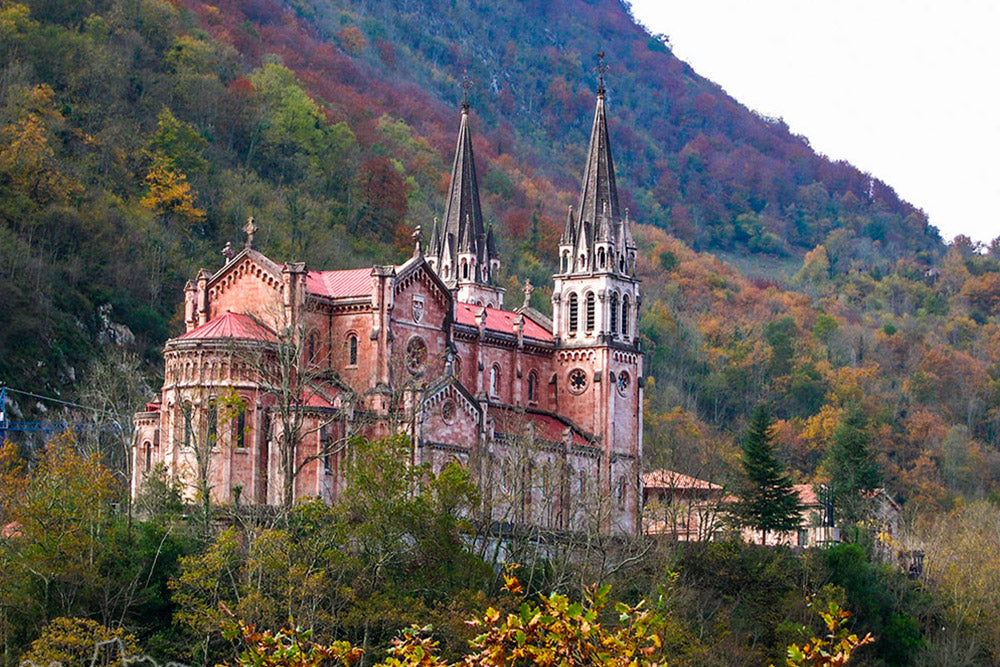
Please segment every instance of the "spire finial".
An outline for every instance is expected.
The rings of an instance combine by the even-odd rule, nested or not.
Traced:
[[[469,92],[473,85],[467,70],[463,74],[463,78],[461,84],[463,91],[463,98],[462,107],[463,113],[467,113],[470,107],[470,103]]]
[[[605,61],[605,53],[602,49],[597,55],[599,60],[599,64],[594,70],[597,71],[599,79],[598,92],[599,98],[603,99],[605,95],[605,75],[609,68]]]
[[[254,223],[254,219],[252,215],[248,219],[246,224],[243,229],[247,236],[245,247],[248,248],[252,248],[253,240],[255,234],[258,230],[258,228]]]

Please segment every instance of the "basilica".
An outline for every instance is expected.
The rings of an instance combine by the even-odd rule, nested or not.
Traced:
[[[221,503],[286,505],[312,496],[336,503],[357,436],[375,438],[405,432],[411,444],[408,465],[426,465],[435,473],[453,461],[467,469],[481,490],[483,517],[500,525],[531,526],[552,530],[636,534],[640,527],[643,402],[643,357],[635,332],[640,299],[631,223],[620,207],[605,111],[605,89],[600,85],[578,206],[569,209],[552,284],[552,318],[528,306],[532,285],[526,282],[522,306],[514,308],[497,281],[501,264],[492,227],[486,228],[481,209],[467,101],[463,104],[446,208],[425,242],[417,231],[412,257],[403,264],[329,270],[270,259],[253,247],[254,221],[248,221],[246,245],[239,251],[227,248],[222,268],[201,271],[184,289],[185,332],[165,343],[164,387],[135,419],[133,494],[158,464],[194,498],[201,491]]]

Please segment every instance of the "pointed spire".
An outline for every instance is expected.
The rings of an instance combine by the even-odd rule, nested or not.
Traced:
[[[428,254],[434,257],[438,257],[441,252],[441,245],[439,227],[439,220],[436,215],[433,219],[433,225],[428,244]]]
[[[573,206],[569,204],[564,231],[560,239],[560,244],[565,245],[571,245],[575,244],[576,238],[576,230]]]
[[[478,239],[485,233],[481,208],[469,120],[469,109],[467,104],[463,103],[459,133],[451,176],[451,180],[442,233],[454,239],[455,245],[452,252],[472,252],[477,255],[476,249]],[[458,266],[457,257],[452,257],[452,265]]]
[[[598,97],[597,103],[583,179],[579,210],[579,218],[581,222],[595,222],[603,211],[604,204],[607,204],[612,219],[617,221],[621,219],[614,167],[605,112],[605,101],[602,93]]]

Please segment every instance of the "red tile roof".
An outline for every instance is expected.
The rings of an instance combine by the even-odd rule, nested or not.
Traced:
[[[520,313],[486,307],[486,329],[508,334],[515,335],[514,323]],[[459,324],[478,327],[477,315],[484,307],[462,302],[456,302],[456,319]],[[551,333],[540,324],[524,315],[524,336],[543,341],[551,341],[553,337]]]
[[[815,493],[813,486],[810,484],[798,484],[793,487],[796,493],[798,494],[800,503],[807,506],[819,506],[820,504]]]
[[[497,424],[497,430],[512,435],[521,435],[520,430],[526,423],[533,424],[535,435],[541,439],[558,442],[563,441],[565,432],[567,428],[571,429],[572,439],[572,444],[579,445],[589,444],[583,435],[568,422],[552,415],[533,412],[524,412],[508,406],[493,406],[490,410],[502,410],[509,414],[510,419],[500,418]]]
[[[372,292],[372,267],[358,269],[327,271],[311,271],[307,272],[306,287],[307,291],[314,294],[331,298],[340,298],[370,296]]]
[[[228,311],[222,315],[214,318],[179,337],[181,339],[210,339],[225,338],[276,341],[276,336],[272,331],[249,316]]]
[[[648,488],[698,489],[703,490],[721,490],[722,486],[674,471],[661,469],[643,474],[643,485]]]

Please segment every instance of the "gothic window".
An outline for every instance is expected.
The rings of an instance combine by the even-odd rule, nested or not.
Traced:
[[[407,370],[414,374],[421,372],[427,359],[428,351],[427,346],[423,339],[419,337],[413,337],[407,344],[405,361]]]
[[[462,265],[462,278],[464,279],[468,279],[469,275],[469,267],[467,261],[463,260]]]
[[[589,292],[586,296],[586,332],[589,334],[593,332],[595,326],[596,308],[596,301],[593,292]]]
[[[569,327],[568,329],[569,333],[575,335],[578,329],[578,320],[579,316],[578,309],[578,300],[577,295],[574,293],[569,296],[568,303],[568,313]]]
[[[501,370],[499,364],[494,364],[490,370],[490,381],[489,383],[491,396],[499,396],[499,390]]]
[[[569,272],[570,256],[570,252],[565,252],[562,256],[562,272],[565,273]]]
[[[582,270],[586,270],[586,256],[585,254],[581,254],[579,258],[579,269]]]
[[[144,445],[145,463],[145,470],[147,473],[151,470],[152,447],[151,443],[145,441]]]
[[[620,272],[624,273],[625,271],[625,262],[624,255],[620,253],[619,258],[619,268]]]
[[[358,362],[358,335],[351,333],[348,337],[348,342],[349,356],[348,365],[352,366],[356,366]]]
[[[616,292],[611,295],[610,304],[610,331],[613,335],[618,333],[618,310],[619,300],[618,293]]]
[[[316,353],[316,343],[317,337],[315,332],[310,332],[307,339],[307,359],[310,364],[315,363]]]
[[[527,391],[528,401],[533,403],[537,401],[537,392],[538,376],[535,371],[531,371],[528,376],[528,382]]]
[[[587,374],[583,369],[577,368],[571,371],[568,376],[569,384],[569,388],[571,392],[577,394],[581,393],[586,389],[588,381]]]
[[[606,252],[604,248],[599,249],[599,265],[602,270],[606,267]]]
[[[621,330],[623,337],[629,337],[630,310],[630,302],[629,297],[626,293],[623,298],[622,305]]]

